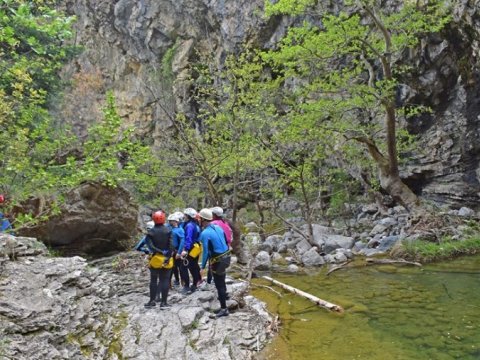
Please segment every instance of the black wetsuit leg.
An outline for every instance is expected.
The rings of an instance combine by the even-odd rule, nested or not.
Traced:
[[[157,293],[160,275],[160,269],[154,269],[150,268],[150,300],[151,302],[155,301],[155,300]]]
[[[166,304],[167,300],[168,294],[170,287],[170,283],[171,269],[160,269],[159,276],[159,288],[161,296],[161,302]]]

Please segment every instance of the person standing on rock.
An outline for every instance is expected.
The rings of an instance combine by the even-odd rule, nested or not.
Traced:
[[[150,301],[144,307],[151,308],[156,306],[156,302],[160,301],[160,307],[164,308],[168,307],[167,299],[170,286],[170,276],[173,265],[172,250],[172,232],[165,224],[166,217],[164,211],[158,211],[152,214],[152,219],[154,223],[154,227],[147,232],[146,239],[146,245],[154,252],[149,262],[150,276]]]
[[[226,241],[229,248],[231,250],[232,236],[233,232],[231,227],[228,222],[224,218],[224,210],[220,207],[216,206],[211,209],[213,216],[213,221],[210,223],[221,227],[224,232]],[[207,283],[210,284],[212,280],[212,274],[210,264],[208,267],[207,279]]]
[[[224,218],[224,212],[222,208],[217,206],[212,208],[211,209],[213,217],[213,221],[211,223],[220,227],[221,227],[224,232],[227,243],[227,244],[231,249],[232,237],[232,233],[233,235],[232,229],[229,224]]]
[[[229,314],[226,304],[227,297],[226,278],[226,270],[229,266],[231,261],[230,252],[223,230],[218,226],[211,223],[213,219],[213,215],[211,209],[203,209],[199,212],[201,223],[202,231],[200,235],[200,240],[203,246],[203,253],[201,265],[202,272],[205,268],[208,260],[210,261],[214,283],[216,287],[221,308],[216,317],[228,316]]]
[[[184,242],[185,236],[184,229],[179,226],[181,219],[177,212],[169,215],[168,220],[171,227],[172,233],[172,243],[174,250],[173,254],[174,260],[174,264],[172,269],[172,273],[170,278],[175,277],[174,284],[176,286],[180,285],[180,280],[179,273],[182,262],[180,254],[183,250],[184,246]],[[180,214],[182,217],[183,219],[183,214]]]
[[[184,287],[182,291],[183,294],[194,293],[197,289],[197,285],[200,279],[200,269],[198,264],[198,260],[201,250],[199,242],[200,228],[195,219],[197,212],[194,208],[188,208],[184,210],[185,220],[184,226],[185,238],[184,248],[181,254],[181,258],[186,260],[184,265],[182,261],[182,279],[184,283]],[[192,276],[192,284],[189,288],[189,279],[188,270]]]

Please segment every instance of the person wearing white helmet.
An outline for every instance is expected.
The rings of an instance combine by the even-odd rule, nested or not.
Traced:
[[[182,290],[183,294],[192,293],[197,290],[197,285],[200,280],[200,269],[198,263],[198,259],[199,255],[198,250],[200,246],[199,243],[200,228],[195,219],[197,212],[194,208],[187,208],[182,212],[185,216],[184,228],[185,234],[184,248],[181,253],[181,257],[187,260],[188,265],[184,265],[183,260],[181,267],[181,275],[184,286]],[[189,274],[189,270],[192,277],[192,284],[190,287]]]
[[[227,296],[227,289],[225,281],[226,277],[226,270],[229,266],[231,260],[230,255],[230,251],[226,242],[224,231],[219,226],[212,224],[213,216],[211,209],[202,209],[199,213],[202,230],[200,237],[203,247],[203,253],[201,265],[201,269],[204,270],[209,259],[210,262],[214,281],[220,303],[221,308],[216,317],[228,316],[229,314],[226,304]]]
[[[174,213],[169,215],[167,219],[172,230],[172,245],[174,249],[173,255],[175,260],[174,261],[174,265],[172,269],[171,278],[174,277],[175,279],[173,284],[176,286],[180,285],[180,280],[179,273],[182,262],[180,255],[183,250],[184,246],[184,240],[185,236],[184,229],[179,226],[180,220],[178,213]]]
[[[226,220],[224,218],[224,212],[222,208],[218,206],[211,208],[213,219],[212,223],[221,227],[225,234],[227,243],[228,246],[231,247],[232,237],[232,230],[230,226]]]

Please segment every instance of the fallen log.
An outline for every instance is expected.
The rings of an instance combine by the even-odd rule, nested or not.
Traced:
[[[420,266],[421,268],[422,264],[421,263],[415,262],[407,261],[403,259],[393,260],[395,259],[381,259],[369,258],[367,259],[366,260],[367,264],[400,264],[409,265]]]
[[[328,302],[308,293],[273,279],[267,276],[261,276],[265,279],[282,288],[295,294],[305,298],[311,301],[319,306],[331,311],[342,313],[345,310],[341,306]]]

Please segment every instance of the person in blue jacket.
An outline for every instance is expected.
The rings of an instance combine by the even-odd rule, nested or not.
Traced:
[[[203,253],[201,265],[202,272],[205,268],[209,259],[210,261],[215,287],[216,287],[221,308],[216,317],[228,316],[229,314],[226,304],[227,297],[226,278],[226,269],[229,267],[231,259],[229,249],[224,232],[220,227],[211,223],[213,216],[211,209],[203,209],[199,212],[202,230],[200,236],[200,240],[203,246]]]
[[[199,243],[200,228],[195,219],[197,212],[194,208],[186,208],[183,213],[185,217],[184,227],[185,235],[184,249],[181,253],[181,257],[186,260],[183,264],[182,260],[181,272],[182,280],[184,284],[182,291],[183,294],[194,293],[197,289],[197,285],[200,280],[200,269],[198,263],[199,254],[193,254],[192,250],[194,250],[195,244]],[[192,277],[192,284],[189,288],[189,270]]]
[[[182,260],[180,255],[183,250],[184,246],[185,233],[183,228],[179,226],[180,220],[180,214],[183,219],[183,214],[174,213],[169,215],[168,219],[172,232],[172,245],[174,249],[173,255],[174,259],[174,265],[172,271],[171,278],[175,277],[174,284],[176,286],[180,285],[179,271],[182,264]]]
[[[134,247],[134,250],[140,251],[145,253],[146,254],[153,254],[153,249],[149,248],[147,244],[146,237],[146,235],[144,235],[138,242]],[[154,222],[153,221],[149,221],[146,225],[146,227],[147,231],[151,230],[154,226]]]
[[[10,221],[4,216],[3,212],[0,211],[0,232],[4,232],[9,233],[13,235],[13,229]],[[0,194],[0,204],[3,204],[5,201],[5,196],[2,194]]]

